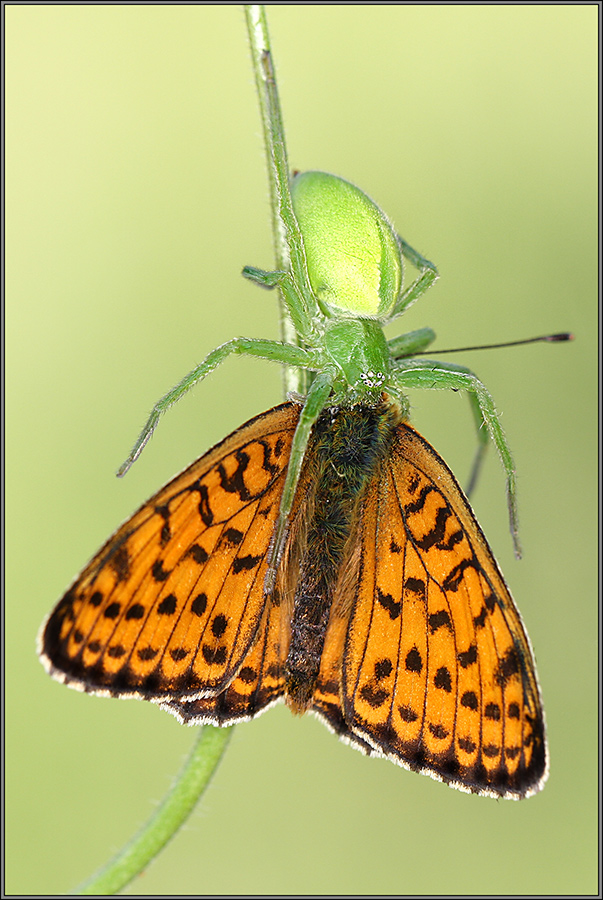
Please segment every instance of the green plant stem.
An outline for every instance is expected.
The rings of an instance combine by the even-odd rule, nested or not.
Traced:
[[[105,867],[76,889],[73,894],[111,895],[117,893],[142,872],[174,835],[190,815],[209,783],[232,735],[233,727],[221,728],[206,724],[200,731],[199,736],[184,766],[172,788],[156,811],[138,833]]]
[[[289,171],[284,130],[274,71],[265,11],[263,5],[244,5],[249,37],[253,70],[258,94],[267,161],[273,236],[277,269],[283,271],[291,270],[305,300],[311,304],[313,300],[303,249],[303,243],[296,218],[293,212],[289,188]],[[280,306],[280,329],[281,341],[299,345],[298,333],[281,298]],[[305,392],[305,379],[303,373],[288,366],[283,366],[283,381],[285,391]]]

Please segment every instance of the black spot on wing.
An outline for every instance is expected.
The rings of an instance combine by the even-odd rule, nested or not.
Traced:
[[[244,666],[240,671],[238,676],[244,684],[253,684],[256,680],[258,676],[256,671],[252,667],[248,666]]]
[[[485,608],[485,604],[480,611],[478,615],[473,618],[473,623],[476,629],[479,628],[483,628],[485,624],[487,613],[486,606]]]
[[[442,586],[445,591],[457,591],[459,586],[463,580],[464,574],[467,569],[471,569],[478,570],[479,568],[476,562],[473,558],[463,559],[463,560],[455,566],[444,580]]]
[[[446,506],[442,506],[437,509],[434,525],[430,531],[420,538],[415,536],[415,542],[420,549],[427,551],[435,546],[439,547],[443,545],[446,529],[446,523],[451,514],[450,510]],[[427,490],[434,490],[428,488]]]
[[[466,651],[460,651],[457,655],[458,662],[462,668],[466,668],[477,661],[477,646],[474,642]]]
[[[226,630],[228,621],[226,616],[222,614],[219,614],[214,617],[211,627],[212,632],[215,637],[221,637]]]
[[[125,621],[141,619],[145,616],[145,607],[139,603],[135,603],[127,609],[125,616]]]
[[[272,462],[272,448],[270,444],[264,441],[259,441],[263,449],[263,457],[262,466],[264,470],[275,476],[280,470],[280,466]],[[284,444],[283,440],[279,436],[274,448],[274,455],[278,458],[282,453]]]
[[[237,461],[237,466],[232,475],[228,475],[223,465],[219,463],[218,470],[220,478],[220,483],[223,490],[230,493],[236,493],[243,502],[247,501],[252,498],[245,484],[244,475],[249,464],[250,458],[246,452],[239,449],[235,454]]]
[[[433,682],[435,687],[450,693],[452,689],[451,677],[448,669],[444,665],[436,671]]]
[[[376,592],[377,600],[384,609],[388,612],[391,619],[394,620],[400,616],[401,608],[401,602],[395,600],[391,594],[382,592],[378,587]]]
[[[408,706],[404,705],[398,705],[398,711],[400,716],[403,721],[410,723],[414,722],[418,719],[418,715],[415,710]]]
[[[239,530],[233,527],[226,529],[224,534],[224,538],[225,542],[232,546],[238,546],[242,541],[245,535]]]
[[[156,560],[152,567],[152,575],[155,581],[159,582],[163,582],[169,577],[170,571],[165,570],[163,567],[163,562],[160,560]]]
[[[404,583],[404,590],[417,594],[419,598],[425,598],[426,586],[424,580],[413,577],[408,577]]]
[[[204,548],[197,544],[193,544],[188,551],[188,555],[190,555],[197,564],[204,564],[209,559],[209,555]]]
[[[201,649],[202,654],[205,661],[208,665],[214,663],[218,665],[223,665],[227,658],[227,648],[224,646],[215,646],[204,644]]]
[[[389,698],[389,692],[385,689],[373,687],[369,682],[360,689],[360,696],[373,708],[378,708]]]
[[[160,615],[172,615],[175,613],[177,606],[177,598],[173,593],[163,598],[157,607],[157,613]]]
[[[191,486],[191,491],[195,490],[198,491],[200,497],[198,507],[201,518],[204,524],[208,527],[212,525],[214,520],[214,516],[209,501],[209,493],[206,485],[205,485],[198,482]]]
[[[425,485],[416,499],[412,502],[405,505],[404,512],[406,515],[410,515],[422,512],[423,510],[428,496],[435,490],[433,486],[429,485]],[[414,475],[408,485],[409,491],[410,493],[414,493],[419,484],[418,476]]]
[[[166,505],[159,505],[155,507],[155,513],[162,517],[164,521],[161,531],[160,540],[162,546],[165,546],[169,541],[171,537],[171,532],[169,523],[170,515],[169,507]]]
[[[232,570],[234,574],[238,574],[239,572],[252,569],[259,565],[263,557],[259,556],[247,555],[247,556],[235,558],[232,565]]]
[[[441,724],[435,724],[429,723],[428,727],[431,734],[438,739],[446,739],[449,735],[449,731]]]
[[[408,672],[421,673],[423,665],[421,654],[416,647],[413,647],[407,654],[405,661],[405,667]]]
[[[484,755],[489,758],[493,758],[500,755],[500,746],[493,744],[487,744],[483,747],[482,751]]]
[[[473,691],[466,691],[461,698],[461,706],[476,711],[478,708],[478,699],[476,695]]]
[[[207,603],[208,601],[207,596],[204,592],[200,592],[194,599],[191,604],[191,611],[195,616],[201,617],[204,613],[207,607]]]
[[[393,665],[390,659],[384,657],[384,659],[377,661],[374,666],[374,670],[375,678],[379,680],[389,676],[393,670]]]
[[[493,594],[489,594],[484,599],[484,604],[478,615],[473,618],[473,623],[476,628],[482,628],[485,624],[487,615],[493,612],[496,605],[496,599]]]
[[[499,685],[504,686],[510,680],[518,676],[520,671],[520,664],[518,654],[516,648],[511,646],[500,661],[495,674],[495,679]]]
[[[110,550],[106,558],[101,565],[108,564],[114,572],[119,583],[128,579],[130,571],[130,559],[128,551],[123,542]],[[129,535],[125,535],[122,540],[124,542]]]
[[[448,611],[443,609],[429,615],[428,622],[431,634],[434,634],[439,628],[446,627],[452,632],[452,625]]]
[[[487,703],[484,710],[484,717],[493,721],[499,721],[501,717],[501,711],[500,706],[496,703]]]

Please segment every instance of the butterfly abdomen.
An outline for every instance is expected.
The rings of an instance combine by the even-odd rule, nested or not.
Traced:
[[[310,705],[318,674],[333,597],[349,537],[357,526],[359,504],[365,486],[379,461],[388,452],[395,412],[381,405],[377,407],[358,406],[327,409],[320,417],[315,427],[307,450],[300,484],[312,483],[312,513],[307,526],[304,551],[301,555],[291,623],[291,637],[285,668],[285,680],[288,705],[295,711],[302,712]]]

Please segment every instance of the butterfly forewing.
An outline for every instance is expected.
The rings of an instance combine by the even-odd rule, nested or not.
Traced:
[[[116,532],[80,575],[45,623],[41,640],[41,656],[48,670],[57,678],[89,692],[141,696],[155,701],[213,695],[225,690],[237,674],[254,641],[263,615],[268,622],[264,589],[267,553],[278,511],[293,436],[299,415],[299,406],[286,403],[248,422],[165,486]]]
[[[518,612],[481,531],[452,474],[426,441],[407,425],[399,425],[391,451],[367,489],[360,525],[363,545],[362,565],[343,655],[343,713],[355,734],[397,762],[468,790],[500,796],[520,797],[539,790],[547,773],[543,717],[531,650]]]

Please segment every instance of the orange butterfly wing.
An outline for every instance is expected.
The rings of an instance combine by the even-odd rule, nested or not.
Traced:
[[[344,739],[414,770],[420,771],[465,790],[495,796],[518,798],[538,791],[546,779],[547,765],[543,715],[531,649],[518,612],[484,536],[455,478],[430,445],[408,425],[399,425],[391,451],[371,481],[361,509],[356,553],[359,569],[353,596],[334,605],[323,654],[314,710]]]
[[[301,407],[288,403],[275,408],[248,422],[176,477],[138,510],[110,539],[86,567],[45,622],[40,637],[40,656],[49,673],[59,680],[85,691],[106,695],[138,697],[160,703],[183,720],[189,719],[187,703],[199,697],[204,719],[215,721],[249,717],[251,705],[258,709],[283,692],[275,667],[284,653],[277,599],[266,602],[264,587],[267,554],[279,507],[290,450]]]
[[[161,703],[161,707],[176,716],[183,724],[198,725],[207,722],[223,725],[250,719],[282,698],[284,694],[284,662],[288,646],[289,632],[279,600],[275,594],[265,606],[254,640],[244,659],[239,671],[226,690],[219,694],[192,700],[185,698],[171,700]]]

